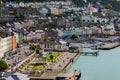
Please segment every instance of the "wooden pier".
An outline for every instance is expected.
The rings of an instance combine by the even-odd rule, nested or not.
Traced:
[[[81,55],[87,55],[98,56],[99,52],[100,51],[96,51],[94,52],[80,52]]]

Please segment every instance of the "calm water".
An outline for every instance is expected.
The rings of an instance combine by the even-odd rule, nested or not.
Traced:
[[[102,50],[99,51],[99,55],[97,56],[80,56],[72,65],[68,70],[67,72],[70,72],[76,70],[74,69],[79,70],[80,70],[82,74],[81,79],[79,80],[120,80],[120,47],[110,50],[106,51]]]

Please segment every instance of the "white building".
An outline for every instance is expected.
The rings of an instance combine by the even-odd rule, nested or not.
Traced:
[[[3,57],[5,52],[9,52],[8,51],[12,50],[12,36],[11,36],[4,38],[0,38],[0,57]]]

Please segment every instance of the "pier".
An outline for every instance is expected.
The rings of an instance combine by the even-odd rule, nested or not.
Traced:
[[[98,47],[98,49],[105,50],[109,50],[117,47],[120,46],[120,43],[119,42],[115,42],[113,43],[107,43],[103,45]]]
[[[96,52],[80,52],[81,55],[87,55],[98,56],[99,55],[99,51],[94,51]]]

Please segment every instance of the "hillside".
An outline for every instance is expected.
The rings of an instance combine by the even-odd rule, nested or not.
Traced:
[[[112,9],[118,11],[120,11],[120,2],[116,2],[119,0],[87,0],[89,2],[94,3],[99,1],[104,7],[108,9]],[[11,1],[22,2],[45,2],[48,1],[46,2],[53,1],[67,1],[65,0],[3,0],[3,2]],[[86,0],[71,0],[77,5],[82,6],[86,3],[84,1]]]
[[[110,9],[117,11],[119,11],[120,13],[120,0],[88,0],[86,1],[93,3],[98,2],[102,3],[100,4],[103,5],[105,8]],[[80,5],[84,5],[85,1],[84,3],[84,0],[72,0],[75,4]]]

